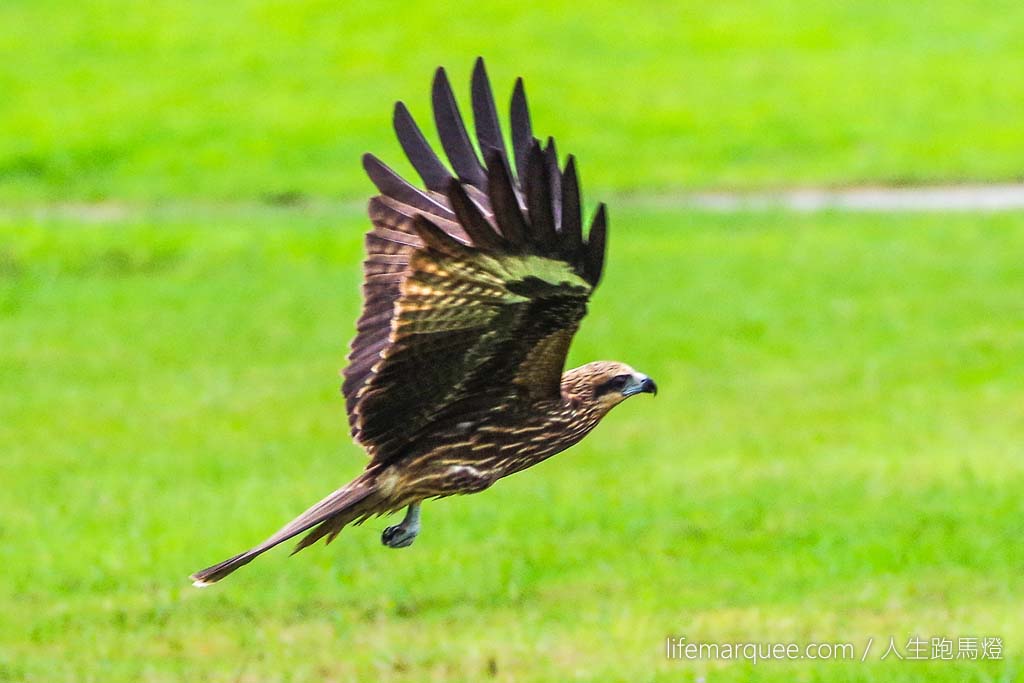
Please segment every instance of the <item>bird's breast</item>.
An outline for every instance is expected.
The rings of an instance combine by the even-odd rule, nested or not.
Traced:
[[[595,425],[570,407],[559,404],[525,414],[521,411],[493,411],[462,418],[439,427],[418,441],[413,452],[394,465],[403,482],[394,484],[395,490],[406,490],[413,486],[426,497],[474,492],[487,487],[497,479],[530,467],[570,447],[582,439]]]

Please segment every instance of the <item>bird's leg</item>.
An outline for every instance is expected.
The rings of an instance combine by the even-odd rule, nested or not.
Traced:
[[[420,503],[413,503],[408,506],[405,516],[400,524],[387,527],[382,534],[381,540],[384,545],[393,548],[403,548],[412,545],[420,530]]]

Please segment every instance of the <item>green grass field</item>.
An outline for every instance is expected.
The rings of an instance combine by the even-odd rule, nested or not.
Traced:
[[[485,54],[502,100],[510,93],[514,76],[526,76],[539,132],[557,135],[563,149],[581,154],[582,174],[591,188],[647,193],[689,187],[731,187],[1020,179],[1024,140],[1019,113],[1024,106],[1024,4],[1013,0],[966,3],[953,0],[701,2],[548,2],[542,11],[517,2],[442,3],[248,2],[7,0],[0,10],[0,199],[10,202],[108,198],[250,198],[303,195],[363,197],[368,187],[355,160],[369,149],[397,162],[399,153],[388,125],[392,103],[401,98],[426,119],[430,77],[436,65],[446,64],[464,97],[473,57]]]
[[[0,682],[41,683],[552,681],[985,681],[1016,681],[1024,664],[1024,214],[707,213],[668,207],[679,190],[1020,180],[1024,155],[1024,4],[1006,1],[618,3],[548,3],[544,13],[517,3],[342,3],[9,0],[0,6],[0,481]],[[406,171],[389,126],[392,101],[403,98],[425,124],[431,71],[445,63],[464,103],[472,60],[483,54],[502,99],[518,74],[526,77],[537,129],[579,155],[586,198],[611,200],[610,262],[569,362],[620,358],[657,379],[661,393],[620,406],[583,444],[484,493],[425,505],[423,536],[407,551],[384,549],[379,519],[290,559],[282,548],[208,591],[191,588],[187,574],[253,544],[362,469],[365,455],[350,443],[338,379],[358,310],[364,202],[371,189],[357,161],[369,149]],[[667,636],[707,642],[850,642],[866,661],[682,662],[664,656]],[[1002,637],[999,661],[878,661],[890,637],[904,648],[910,637]]]
[[[150,211],[101,225],[36,214],[9,214],[0,225],[0,446],[3,481],[0,681],[71,681],[501,681],[894,680],[1009,681],[1023,664],[1024,596],[1021,589],[1024,459],[1023,215],[866,216],[655,212],[627,205],[614,213],[610,268],[572,354],[572,363],[607,357],[626,360],[657,378],[662,392],[625,403],[582,445],[481,494],[427,505],[424,534],[409,551],[380,547],[378,520],[291,559],[281,550],[205,592],[189,587],[187,573],[253,543],[361,468],[364,456],[348,440],[337,376],[355,315],[362,216],[357,212],[239,209],[206,216]],[[996,662],[877,662],[878,648],[866,662],[687,663],[665,660],[663,639],[855,642],[858,657],[867,639],[914,636],[1002,636],[1006,659]]]

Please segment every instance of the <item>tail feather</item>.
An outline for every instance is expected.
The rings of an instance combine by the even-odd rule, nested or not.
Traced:
[[[376,490],[374,476],[366,473],[347,485],[333,492],[260,544],[251,549],[195,573],[190,576],[195,587],[206,587],[222,579],[270,549],[308,530],[318,526],[326,530],[323,534],[318,528],[310,536],[316,535],[315,540],[326,533],[337,533],[354,518],[366,516],[365,503]],[[297,548],[295,552],[309,545],[310,540],[308,536]]]
[[[297,543],[291,554],[293,555],[315,543],[325,536],[327,545],[332,542],[346,525],[354,521],[358,524],[366,517],[366,513],[358,513],[356,514],[336,517],[326,521],[312,529]]]

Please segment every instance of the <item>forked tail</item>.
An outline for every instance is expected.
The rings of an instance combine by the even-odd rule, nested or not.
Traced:
[[[268,550],[308,530],[318,527],[299,543],[293,554],[324,536],[329,536],[328,543],[349,522],[373,512],[367,509],[368,500],[376,491],[375,478],[371,472],[366,472],[345,486],[335,491],[313,506],[262,543],[242,553],[195,573],[190,577],[195,587],[206,587],[222,579]]]

